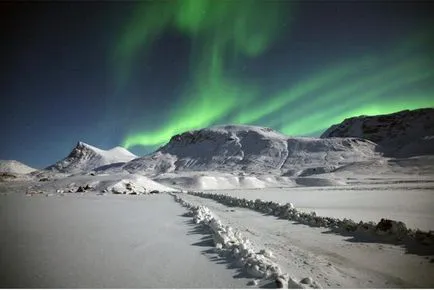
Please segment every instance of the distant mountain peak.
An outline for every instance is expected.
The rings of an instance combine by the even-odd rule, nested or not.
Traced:
[[[348,118],[338,124],[332,126],[321,135],[321,138],[340,137],[356,137],[368,139],[380,145],[379,149],[388,156],[402,157],[406,157],[418,155],[429,155],[434,154],[434,138],[430,138],[434,135],[434,108],[424,108],[415,110],[406,110],[388,114],[373,116],[361,116]]]
[[[115,147],[109,150],[104,150],[88,144],[84,142],[79,141],[66,158],[65,158],[46,168],[48,170],[52,170],[67,173],[75,173],[92,170],[98,167],[114,163],[120,163],[127,162],[138,157],[126,149],[121,147]]]
[[[35,169],[15,160],[0,160],[0,172],[10,173],[15,174],[26,174],[32,172],[37,170]]]
[[[358,138],[326,139],[301,137],[293,138],[266,127],[243,125],[222,125],[197,130],[189,131],[173,136],[169,142],[152,154],[138,158],[127,163],[122,167],[127,171],[153,175],[157,175],[161,173],[180,171],[215,171],[235,173],[260,174],[289,174],[293,175],[307,167],[324,167],[331,168],[335,165],[374,158],[378,155],[375,151],[377,145],[372,142]]]

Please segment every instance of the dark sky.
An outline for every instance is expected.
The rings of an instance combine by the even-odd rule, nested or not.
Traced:
[[[164,143],[174,134],[215,124],[238,123],[264,125],[294,136],[315,136],[332,124],[354,115],[389,113],[400,110],[434,106],[433,16],[434,4],[427,2],[357,1],[278,2],[249,0],[231,1],[197,0],[146,2],[84,2],[0,3],[1,46],[0,113],[3,132],[0,144],[0,159],[15,159],[40,169],[66,156],[79,140],[104,149],[123,144],[136,154],[144,154]]]

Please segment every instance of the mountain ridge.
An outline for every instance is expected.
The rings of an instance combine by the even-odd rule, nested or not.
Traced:
[[[52,165],[45,168],[46,170],[62,172],[63,173],[78,173],[92,170],[99,167],[115,163],[125,163],[138,157],[126,149],[118,146],[108,150],[104,150],[80,141],[79,141],[69,154],[68,156]]]
[[[409,157],[417,155],[430,155],[434,154],[434,108],[424,108],[415,110],[406,110],[388,114],[372,116],[361,116],[348,118],[338,124],[333,125],[320,136],[321,138],[340,137],[357,137],[370,140],[378,144],[379,151],[390,157]]]
[[[345,163],[374,158],[378,157],[375,149],[377,145],[370,141],[358,138],[338,138],[324,139],[308,137],[290,137],[269,128],[245,125],[220,125],[198,130],[189,131],[173,136],[169,142],[153,153],[133,160],[123,165],[123,169],[132,172],[140,172],[144,174],[156,175],[169,172],[190,171],[217,171],[255,174],[270,173],[291,176],[307,168],[332,168]]]

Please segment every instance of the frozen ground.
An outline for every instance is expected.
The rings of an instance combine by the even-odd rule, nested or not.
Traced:
[[[202,242],[203,235],[195,232],[189,218],[181,216],[186,212],[168,195],[164,194],[148,196],[123,196],[115,195],[99,196],[92,194],[81,196],[76,194],[68,196],[31,196],[11,194],[0,198],[0,288],[195,288],[246,288],[247,278],[234,278],[237,274],[236,270],[227,268],[224,264],[213,263],[202,252],[211,249],[212,245]]]

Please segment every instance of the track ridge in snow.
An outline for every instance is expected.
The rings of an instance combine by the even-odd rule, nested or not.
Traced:
[[[282,274],[279,266],[271,260],[272,254],[269,250],[263,249],[258,252],[254,250],[249,240],[243,236],[240,232],[222,224],[208,208],[204,206],[196,206],[182,199],[178,194],[169,193],[174,197],[175,201],[188,208],[195,224],[200,224],[208,228],[212,232],[216,253],[229,259],[234,260],[234,264],[239,268],[244,269],[248,275],[256,279],[267,280],[274,280],[277,288],[321,288],[319,284],[310,278],[305,278],[298,282],[292,278],[287,273]],[[254,280],[253,284],[257,286],[258,280]]]
[[[422,231],[418,229],[408,229],[403,222],[385,219],[381,219],[379,223],[361,221],[357,223],[351,219],[343,219],[317,216],[315,212],[306,213],[295,208],[292,203],[281,204],[276,202],[257,199],[255,201],[242,198],[238,198],[223,194],[196,192],[190,192],[186,194],[203,198],[211,199],[229,207],[238,207],[245,208],[284,219],[313,227],[323,227],[327,228],[334,233],[346,236],[352,236],[355,238],[363,238],[368,241],[372,241],[389,244],[404,245],[409,253],[425,256],[434,254],[434,231]]]

